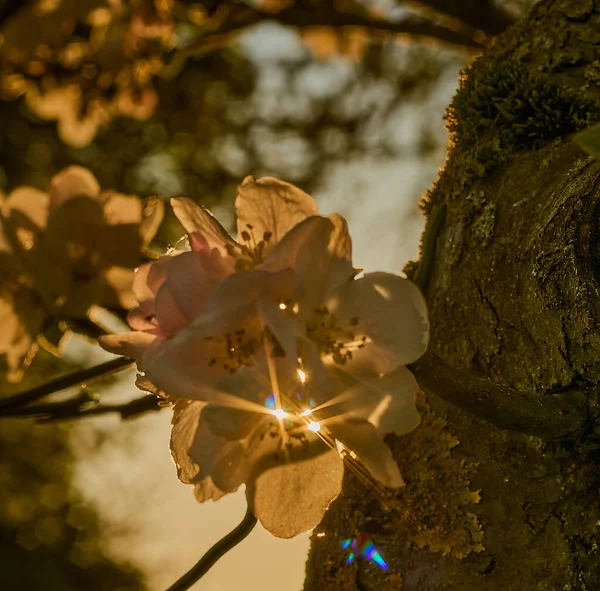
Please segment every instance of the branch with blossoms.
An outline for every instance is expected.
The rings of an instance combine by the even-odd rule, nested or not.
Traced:
[[[490,3],[431,1],[399,4],[403,9],[400,19],[383,12],[378,4],[351,0],[343,3],[302,0],[267,2],[241,2],[229,0],[189,4],[179,0],[131,0],[75,11],[71,5],[58,3],[49,10],[34,3],[8,2],[0,14],[3,59],[0,65],[0,98],[11,100],[23,96],[29,110],[43,120],[56,121],[58,134],[65,143],[74,147],[84,147],[93,141],[99,131],[120,115],[142,121],[150,118],[157,109],[159,98],[154,86],[156,78],[171,78],[179,74],[189,57],[198,57],[230,45],[239,33],[256,24],[268,21],[299,29],[308,47],[318,53],[319,40],[329,39],[342,55],[346,51],[356,59],[363,55],[369,40],[378,41],[398,36],[428,42],[432,40],[478,53],[488,46],[492,37],[506,28],[513,19]],[[29,35],[37,39],[35,44],[29,43]]]
[[[538,405],[514,390],[448,366],[427,349],[429,330],[426,303],[417,285],[397,275],[379,272],[362,274],[352,265],[352,242],[342,215],[319,216],[314,199],[296,187],[274,178],[246,179],[239,187],[235,204],[238,234],[235,241],[208,211],[186,198],[171,198],[172,209],[188,234],[185,246],[141,266],[120,285],[134,303],[126,316],[132,331],[98,336],[101,347],[121,357],[0,400],[0,416],[63,420],[117,412],[124,420],[168,405],[174,408],[170,447],[180,481],[193,487],[198,501],[216,500],[245,484],[248,512],[242,523],[170,589],[188,589],[227,551],[249,534],[257,520],[276,537],[289,538],[315,527],[341,490],[344,470],[353,470],[394,508],[394,496],[385,491],[402,488],[404,480],[384,438],[387,433],[406,434],[420,425],[415,399],[420,387],[504,428],[550,437],[569,436],[581,429],[575,400],[555,397],[543,401],[554,421],[546,421]],[[152,212],[147,230],[137,198],[101,192],[88,170],[72,167],[54,177],[48,194],[26,188],[13,191],[3,203],[1,244],[20,281],[7,282],[1,300],[17,319],[23,319],[22,301],[36,301],[49,317],[84,318],[91,305],[106,305],[102,288],[124,244],[139,256],[140,244],[156,231],[156,212]],[[135,384],[147,394],[124,404],[103,405],[84,388],[90,382],[136,364],[139,373]],[[13,373],[27,359],[43,318],[37,324],[17,325],[11,345],[29,329],[21,348],[4,350]],[[436,235],[426,237],[418,283],[425,287],[435,252]],[[56,401],[46,397],[77,385],[82,390],[71,399]],[[95,220],[95,225],[77,229],[74,220]],[[56,281],[43,274],[52,260]]]

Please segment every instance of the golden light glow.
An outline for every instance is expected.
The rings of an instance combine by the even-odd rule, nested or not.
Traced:
[[[288,306],[284,303],[280,303],[279,305],[279,309],[281,310],[285,310],[287,307]]]
[[[307,426],[307,427],[310,431],[317,432],[320,430],[320,423],[315,421],[311,421]]]
[[[282,409],[275,409],[277,410],[273,410],[272,413],[276,418],[280,420],[285,419],[288,415],[289,414]]]
[[[311,411],[313,410],[308,408],[303,411],[302,410],[301,416],[306,417],[304,416],[308,416],[313,412]]]
[[[307,381],[307,377],[306,373],[303,370],[299,369],[298,368],[297,373],[299,378],[302,383],[305,383],[306,379]]]

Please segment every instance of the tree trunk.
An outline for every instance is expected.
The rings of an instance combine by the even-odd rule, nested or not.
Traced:
[[[448,112],[453,147],[444,171],[423,205],[428,218],[421,263],[414,265],[429,302],[432,336],[428,357],[413,368],[428,396],[421,401],[423,420],[420,428],[405,436],[388,438],[407,484],[398,494],[383,496],[349,473],[342,496],[331,508],[313,537],[304,591],[342,590],[467,591],[578,591],[600,589],[600,415],[597,386],[600,376],[600,201],[600,163],[588,157],[570,140],[571,133],[600,119],[600,0],[551,0],[540,2],[529,16],[497,40],[497,45],[470,68]],[[386,572],[362,558],[349,565],[341,540],[369,535],[390,567]]]

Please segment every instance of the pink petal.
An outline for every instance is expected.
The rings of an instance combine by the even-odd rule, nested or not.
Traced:
[[[165,334],[171,335],[175,334],[199,315],[206,314],[209,310],[209,305],[216,288],[231,270],[213,263],[213,258],[223,259],[218,252],[214,252],[215,257],[210,253],[198,253],[192,251],[162,259],[165,279],[157,292],[154,306],[156,317],[161,328]]]
[[[226,333],[231,328],[229,315],[214,314],[200,317],[172,338],[157,340],[157,346],[149,348],[144,354],[143,369],[148,379],[166,393],[193,399],[210,401],[218,395],[212,387],[220,378],[229,373],[231,366],[225,367],[229,358],[226,340],[218,338],[212,338]]]
[[[143,361],[144,354],[156,341],[157,337],[144,332],[135,331],[131,332],[116,334],[112,334],[100,337],[98,341],[102,348],[112,353],[135,359],[140,370],[145,372]]]
[[[154,300],[159,289],[166,279],[166,272],[165,268],[167,259],[166,257],[154,262],[145,264],[136,269],[134,275],[132,283],[132,290],[141,308],[150,314],[154,314]]]

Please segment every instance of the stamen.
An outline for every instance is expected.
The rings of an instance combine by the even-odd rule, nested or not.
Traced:
[[[367,340],[367,336],[356,336],[351,327],[358,325],[359,321],[357,317],[351,318],[348,324],[341,323],[337,317],[324,306],[316,307],[313,314],[306,323],[306,335],[319,346],[319,352],[323,355],[329,355],[337,365],[344,365],[353,358],[353,351],[364,347]]]

